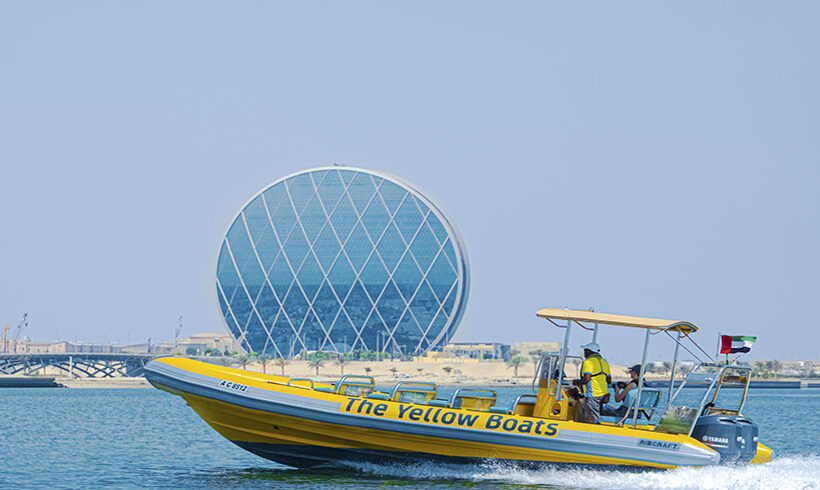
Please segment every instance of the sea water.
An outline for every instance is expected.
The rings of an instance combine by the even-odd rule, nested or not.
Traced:
[[[210,428],[178,397],[153,389],[0,389],[0,488],[168,488],[308,488],[325,487],[359,489],[363,487],[448,488],[679,488],[776,488],[781,489],[820,488],[820,451],[815,432],[820,425],[820,389],[794,390],[751,390],[744,414],[760,425],[760,440],[775,450],[775,460],[769,464],[643,471],[570,469],[547,467],[533,470],[492,463],[463,466],[430,463],[409,465],[379,464],[352,464],[344,467],[307,470],[293,469],[259,458],[231,444]],[[527,389],[499,388],[499,399],[506,402]]]

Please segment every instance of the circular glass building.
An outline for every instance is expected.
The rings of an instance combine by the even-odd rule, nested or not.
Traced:
[[[258,193],[239,212],[224,238],[218,258],[216,288],[220,308],[229,331],[248,352],[266,353],[279,357],[291,357],[305,351],[323,350],[342,353],[361,350],[406,354],[420,353],[446,344],[455,332],[468,298],[468,266],[464,246],[454,227],[437,206],[406,182],[377,172],[357,168],[334,166],[306,170],[281,178]]]

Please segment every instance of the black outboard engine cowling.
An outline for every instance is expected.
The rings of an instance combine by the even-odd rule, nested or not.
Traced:
[[[740,430],[735,418],[737,417],[721,415],[710,415],[699,418],[692,432],[691,436],[719,453],[721,457],[720,463],[723,464],[735,462],[741,455],[741,448],[739,442]]]
[[[739,416],[732,416],[739,430],[739,439],[740,453],[738,461],[749,463],[755,456],[757,451],[758,439],[758,425],[745,417]]]

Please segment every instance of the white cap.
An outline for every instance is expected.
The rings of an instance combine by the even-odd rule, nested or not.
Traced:
[[[581,346],[582,349],[587,350],[594,351],[592,352],[600,353],[600,346],[595,342],[591,342],[589,343]]]

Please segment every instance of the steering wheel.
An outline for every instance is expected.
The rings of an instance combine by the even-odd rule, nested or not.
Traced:
[[[713,402],[709,402],[705,404],[701,413],[701,416],[705,416],[707,415],[710,408],[714,407],[714,403]]]

